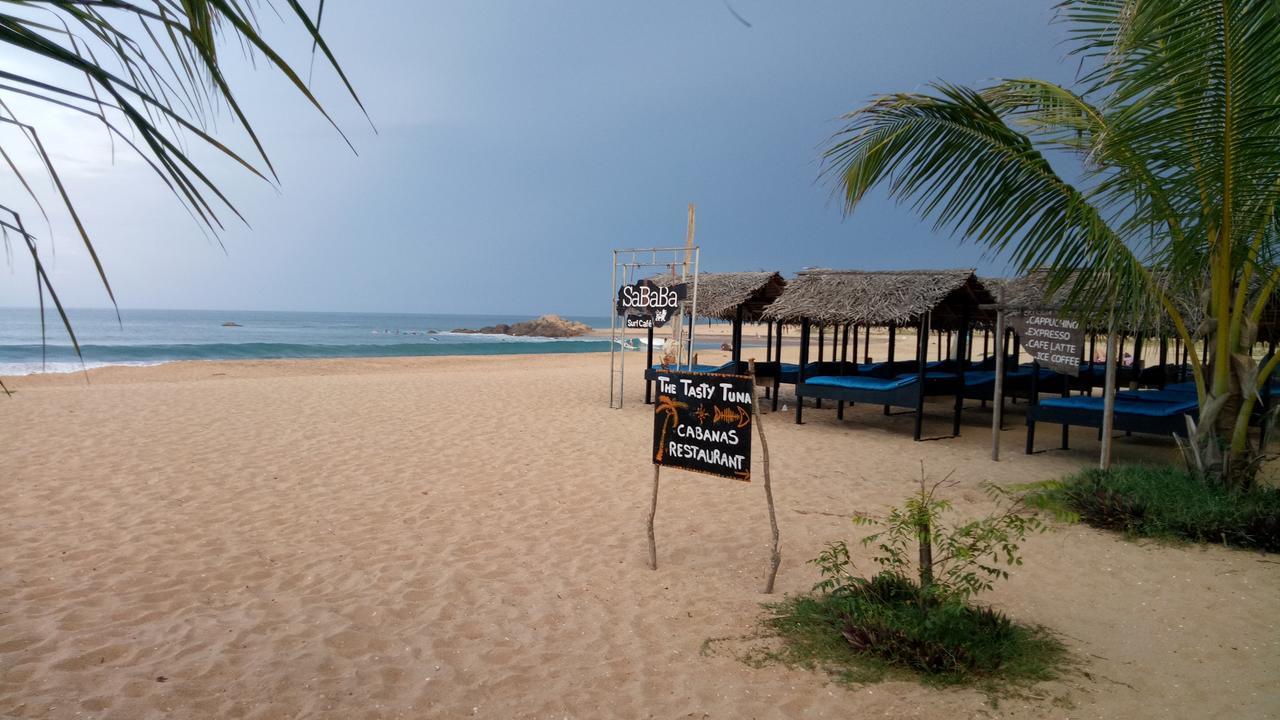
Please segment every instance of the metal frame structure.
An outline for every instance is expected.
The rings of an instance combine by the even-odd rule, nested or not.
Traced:
[[[644,278],[637,276],[639,270],[650,269],[679,270],[681,282],[692,282],[691,291],[671,322],[676,351],[676,370],[682,363],[687,371],[694,371],[693,346],[696,329],[696,321],[700,249],[697,245],[675,247],[615,249],[613,253],[610,305],[611,330],[610,387],[610,408],[619,409],[623,406],[625,382],[625,356],[628,348],[626,320],[619,322],[616,306],[619,289],[624,284],[630,284]],[[649,344],[646,353],[648,365],[652,365],[653,327],[647,330]],[[684,330],[687,315],[688,333],[686,339]]]

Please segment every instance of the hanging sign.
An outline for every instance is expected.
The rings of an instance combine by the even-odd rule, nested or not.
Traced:
[[[629,285],[619,287],[616,309],[618,315],[627,317],[627,327],[663,327],[678,310],[680,303],[687,298],[688,284],[684,282],[663,287],[648,279]],[[647,320],[649,324],[641,324],[643,320]]]
[[[1018,313],[1010,313],[1009,324],[1021,338],[1023,348],[1045,368],[1074,377],[1079,375],[1080,363],[1084,352],[1085,332],[1078,321],[1062,318],[1052,312],[1036,311],[1025,311]]]
[[[750,376],[718,374],[662,371],[657,374],[657,401],[655,406],[652,462],[657,465],[695,471],[745,481],[750,481],[753,391],[753,384]]]

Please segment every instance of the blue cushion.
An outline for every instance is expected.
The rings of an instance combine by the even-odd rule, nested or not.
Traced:
[[[995,371],[979,371],[965,371],[964,378],[966,386],[980,386],[984,384],[994,383]],[[932,371],[924,373],[926,380],[954,380],[958,377],[955,372]],[[917,377],[918,373],[906,373],[896,376],[895,380],[902,379],[908,379]]]
[[[890,379],[871,377],[859,375],[851,376],[819,376],[805,379],[806,384],[876,391],[896,389],[917,382],[917,375],[905,375]]]
[[[1171,417],[1195,411],[1198,404],[1193,400],[1177,402],[1132,401],[1117,398],[1114,410],[1116,414],[1138,415],[1153,417]],[[1075,396],[1067,398],[1051,398],[1040,401],[1041,406],[1083,410],[1090,410],[1100,413],[1104,410],[1103,398],[1088,396]]]
[[[1009,376],[1014,377],[1030,377],[1036,365],[1029,363],[1021,364],[1016,370],[1009,371]],[[1059,374],[1051,369],[1041,366],[1039,370],[1038,378],[1042,380],[1053,378]],[[1084,371],[1083,365],[1081,370]]]
[[[965,373],[964,379],[966,387],[974,387],[994,383],[995,375],[994,371],[982,370],[977,371],[970,371]]]
[[[952,372],[930,371],[925,373],[926,380],[948,380],[957,378],[957,374]],[[899,374],[896,378],[914,378],[918,376],[917,372]]]
[[[1183,390],[1166,389],[1164,390],[1152,390],[1122,391],[1116,393],[1117,400],[1136,402],[1152,402],[1175,403],[1196,402],[1196,396],[1193,391],[1190,395]]]

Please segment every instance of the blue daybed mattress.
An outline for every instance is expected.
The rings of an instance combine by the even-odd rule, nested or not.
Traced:
[[[860,375],[850,375],[848,376],[819,376],[805,379],[805,383],[811,385],[825,386],[874,391],[881,390],[891,390],[906,386],[918,381],[918,377],[914,375],[905,375],[894,378],[883,378]]]
[[[1122,414],[1155,417],[1175,417],[1195,410],[1198,405],[1194,397],[1169,400],[1158,400],[1154,398],[1142,398],[1138,399],[1122,398],[1118,394],[1113,411],[1117,414]],[[1039,406],[1046,408],[1058,408],[1102,412],[1104,408],[1104,398],[1088,396],[1075,396],[1064,398],[1049,398],[1040,401]]]

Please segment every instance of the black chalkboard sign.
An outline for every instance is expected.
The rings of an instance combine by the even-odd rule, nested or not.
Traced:
[[[631,285],[622,285],[618,290],[616,305],[617,314],[626,318],[627,327],[662,327],[672,318],[688,295],[688,283],[680,283],[668,286],[661,286],[650,280],[646,279]]]
[[[1084,349],[1085,332],[1078,321],[1060,317],[1050,312],[1027,311],[1013,314],[1009,317],[1009,324],[1021,338],[1023,348],[1042,365],[1057,372],[1077,378]]]
[[[652,460],[654,464],[706,473],[746,481],[750,480],[751,447],[754,388],[750,376],[686,372],[662,371],[657,374]]]

